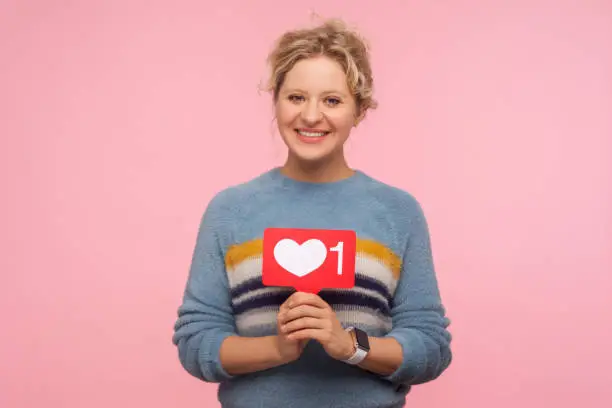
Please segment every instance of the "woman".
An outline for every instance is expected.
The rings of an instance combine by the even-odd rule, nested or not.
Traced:
[[[224,189],[212,199],[202,219],[182,305],[179,309],[173,340],[185,370],[203,381],[220,383],[218,397],[223,407],[377,407],[401,407],[411,386],[436,379],[451,362],[449,323],[441,303],[433,265],[428,230],[421,207],[409,193],[382,183],[347,165],[342,149],[352,130],[375,105],[372,95],[372,76],[367,48],[362,38],[337,21],[328,21],[318,27],[284,33],[268,60],[271,67],[270,87],[280,134],[289,151],[286,163],[240,185]],[[356,232],[355,287],[348,289],[324,289],[316,295],[262,284],[262,232],[269,227],[351,230]]]

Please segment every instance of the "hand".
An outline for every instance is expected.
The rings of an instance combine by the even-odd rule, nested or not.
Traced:
[[[281,326],[289,309],[288,304],[289,298],[280,307],[279,313],[277,315],[277,329],[276,344],[282,363],[288,363],[297,360],[301,355],[309,339],[303,339],[299,340],[295,339],[289,339],[286,333],[282,332]]]
[[[279,333],[285,334],[288,340],[301,341],[311,339],[318,341],[332,358],[342,360],[350,358],[355,351],[354,341],[351,334],[342,327],[333,309],[322,299],[318,295],[301,292],[296,292],[289,297],[285,303],[288,307],[279,317]]]

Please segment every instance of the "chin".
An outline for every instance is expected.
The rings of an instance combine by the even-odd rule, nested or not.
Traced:
[[[320,162],[324,162],[330,158],[334,154],[331,152],[326,150],[324,151],[304,151],[304,149],[298,149],[300,148],[295,149],[289,148],[289,152],[291,156],[298,160],[302,162],[314,164]]]
[[[300,143],[299,141],[295,142],[291,141],[293,142],[287,145],[290,155],[301,161],[308,162],[319,162],[324,161],[334,155],[334,150],[333,146],[325,146],[321,145],[315,146],[306,146]]]

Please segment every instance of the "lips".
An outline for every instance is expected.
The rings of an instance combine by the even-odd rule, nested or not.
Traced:
[[[295,129],[297,133],[301,136],[306,137],[316,138],[319,137],[323,137],[329,133],[331,133],[329,131],[321,130],[322,129],[318,129],[298,128],[300,129]]]
[[[312,129],[298,128],[300,129],[295,129],[298,139],[304,143],[312,144],[320,142],[324,140],[326,136],[331,132],[319,129]]]
[[[300,135],[306,137],[322,137],[328,134],[329,132],[328,130],[318,129],[303,128],[299,128],[294,130]]]

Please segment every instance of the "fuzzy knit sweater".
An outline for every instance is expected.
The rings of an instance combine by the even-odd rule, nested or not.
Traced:
[[[381,182],[358,170],[350,177],[336,182],[316,183],[298,181],[284,176],[277,167],[247,182],[227,188],[214,196],[202,217],[185,291],[174,329],[173,342],[177,347],[180,362],[187,372],[205,382],[219,383],[218,398],[223,407],[308,408],[370,408],[403,407],[411,386],[436,379],[451,363],[449,322],[442,304],[433,264],[428,228],[421,206],[409,193]],[[403,359],[401,366],[391,375],[383,376],[331,358],[316,341],[309,342],[298,361],[262,371],[241,375],[229,375],[220,363],[219,352],[221,344],[228,335],[263,336],[276,334],[276,316],[280,306],[293,290],[286,288],[263,286],[262,279],[262,233],[268,227],[352,230],[356,232],[355,286],[350,289],[324,289],[318,294],[333,307],[342,325],[359,327],[371,336],[395,338],[402,345]]]

